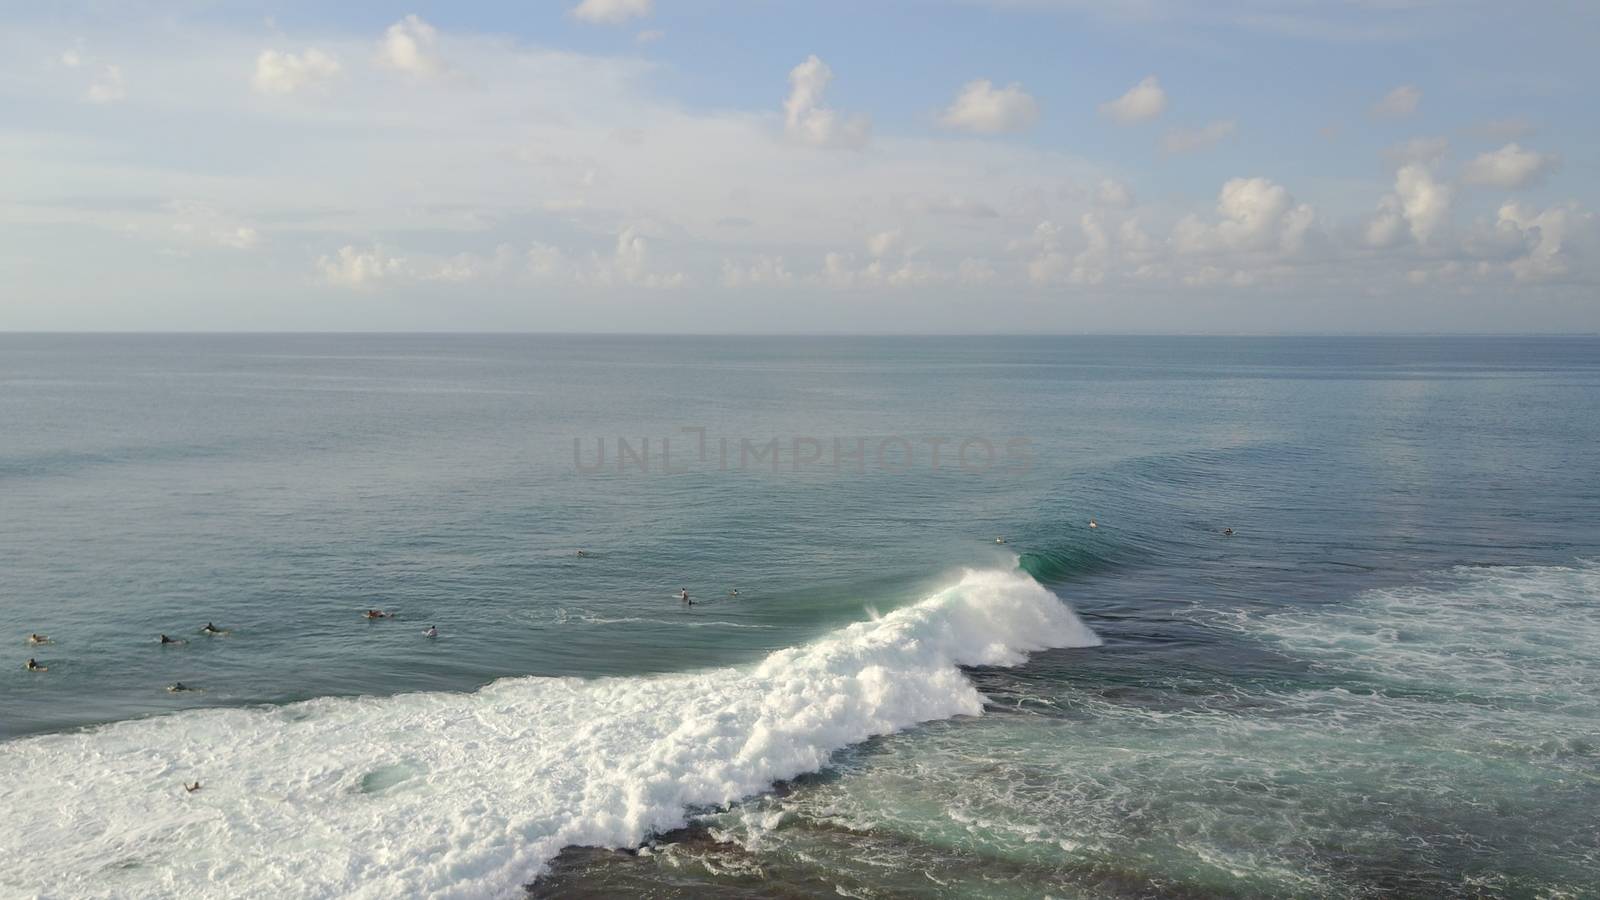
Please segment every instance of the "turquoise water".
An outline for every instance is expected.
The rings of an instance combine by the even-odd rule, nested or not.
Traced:
[[[1600,878],[1600,607],[1600,340],[1540,338],[589,338],[453,336],[1,336],[0,356],[0,630],[12,643],[0,684],[0,803],[38,824],[0,841],[0,894],[375,896],[507,894],[534,880],[546,896],[737,895],[759,889],[822,896],[1591,896]],[[638,847],[641,854],[556,852],[575,844]],[[618,465],[619,438],[647,460]]]

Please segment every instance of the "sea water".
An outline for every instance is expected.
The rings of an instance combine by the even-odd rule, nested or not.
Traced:
[[[0,642],[0,809],[0,896],[478,896],[660,893],[891,896],[1591,896],[1600,880],[1600,479],[1600,340],[1577,338],[680,338],[481,336],[0,336]]]

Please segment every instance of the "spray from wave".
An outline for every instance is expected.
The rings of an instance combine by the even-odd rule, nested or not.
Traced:
[[[13,742],[0,759],[0,804],[29,826],[0,836],[0,893],[88,896],[204,896],[478,897],[511,895],[567,845],[631,846],[684,823],[691,810],[728,804],[761,792],[775,782],[819,769],[838,748],[926,721],[981,713],[983,699],[959,666],[1020,664],[1029,651],[1100,643],[1064,603],[1022,572],[971,571],[921,602],[772,655],[756,666],[648,678],[503,680],[472,694],[416,694],[385,698],[327,698],[281,708],[201,711]],[[184,794],[184,779],[200,779],[202,791]]]

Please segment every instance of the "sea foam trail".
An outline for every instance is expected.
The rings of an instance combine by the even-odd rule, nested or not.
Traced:
[[[982,697],[957,666],[1020,664],[1028,651],[1100,643],[1064,603],[1021,571],[967,570],[956,582],[918,603],[769,656],[758,665],[677,675],[595,680],[536,678],[504,679],[471,694],[414,694],[383,698],[327,698],[280,708],[197,711],[0,744],[0,807],[8,811],[8,826],[0,836],[0,894],[75,896],[483,897],[513,895],[565,845],[631,846],[684,822],[689,808],[732,803],[781,780],[819,769],[836,749],[920,722],[982,712]],[[203,790],[187,795],[179,783],[196,778]]]

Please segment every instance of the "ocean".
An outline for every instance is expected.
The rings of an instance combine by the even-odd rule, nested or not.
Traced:
[[[1202,897],[1600,897],[1600,338],[1508,337],[660,337],[432,335],[4,335],[0,336],[0,890],[3,897]]]

